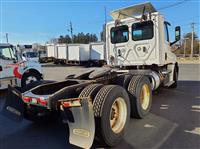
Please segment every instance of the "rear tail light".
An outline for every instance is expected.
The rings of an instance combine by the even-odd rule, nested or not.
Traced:
[[[33,99],[30,97],[23,97],[24,102],[28,102],[28,103]]]
[[[65,101],[60,104],[64,105],[62,106],[66,108],[73,107],[80,107],[81,106],[80,99],[79,98],[75,98],[70,101]]]
[[[47,105],[47,101],[43,98],[39,98],[29,97],[23,97],[23,101],[27,103],[28,103],[32,104],[30,103],[35,104],[40,104],[42,106],[46,106]]]
[[[63,102],[63,106],[66,108],[71,107],[71,103],[69,102]]]
[[[47,105],[47,101],[42,98],[38,98],[38,101],[40,105],[45,106]]]

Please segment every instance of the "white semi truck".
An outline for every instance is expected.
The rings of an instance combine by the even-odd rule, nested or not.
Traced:
[[[69,76],[65,81],[59,82],[51,82],[46,84],[42,84],[22,93],[17,90],[13,87],[9,86],[9,95],[3,108],[3,113],[10,118],[21,121],[24,118],[38,122],[42,122],[43,118],[52,119],[61,116],[64,124],[69,126],[69,141],[70,143],[83,148],[89,148],[93,145],[94,138],[110,147],[117,145],[122,139],[125,133],[130,118],[142,118],[149,113],[152,101],[152,91],[160,87],[176,87],[178,76],[178,64],[176,60],[176,56],[171,52],[171,46],[180,39],[180,27],[175,27],[175,41],[170,43],[168,28],[170,25],[158,11],[149,3],[145,3],[121,9],[112,12],[111,14],[114,20],[106,24],[106,54],[108,66],[73,75]]]
[[[2,90],[7,89],[8,85],[8,84],[13,85],[15,85],[19,87],[24,87],[30,83],[32,82],[41,80],[43,77],[41,69],[41,65],[39,63],[32,61],[23,61],[21,57],[17,54],[15,47],[10,44],[0,44],[0,90]]]

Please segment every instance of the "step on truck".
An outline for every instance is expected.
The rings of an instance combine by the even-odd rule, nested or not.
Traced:
[[[164,16],[157,11],[150,3],[143,3],[114,11],[110,13],[114,20],[106,24],[106,48],[107,66],[100,68],[89,69],[85,72],[68,76],[65,81],[57,82],[50,82],[36,86],[24,92],[20,92],[13,87],[9,86],[8,97],[2,111],[3,114],[15,120],[20,121],[24,118],[35,122],[50,121],[52,122],[60,116],[64,124],[69,127],[69,142],[74,145],[84,148],[89,148],[92,146],[94,139],[110,147],[116,146],[122,139],[126,131],[130,118],[143,118],[149,113],[152,102],[152,91],[156,90],[160,87],[168,87],[173,88],[177,86],[178,72],[178,65],[175,54],[171,53],[171,46],[180,39],[180,26],[175,27],[175,40],[170,43],[168,30],[170,23],[164,20]]]
[[[38,63],[34,61],[24,61],[20,55],[18,54],[16,49],[13,45],[9,44],[5,43],[7,44],[0,43],[0,91],[2,91],[8,88],[8,85],[11,85],[23,88],[29,84],[35,81],[39,81],[43,79],[42,70],[41,65]]]

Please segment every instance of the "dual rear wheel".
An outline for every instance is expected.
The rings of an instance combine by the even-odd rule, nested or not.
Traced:
[[[113,146],[120,142],[124,134],[128,124],[129,118],[130,120],[130,103],[128,94],[125,89],[119,86],[115,85],[105,85],[105,86],[101,84],[92,84],[83,89],[79,97],[83,97],[90,96],[93,102],[93,109],[95,118],[95,122],[96,128],[95,133],[96,139],[102,141],[100,142],[109,146]],[[93,88],[92,90],[90,89]]]
[[[149,112],[151,105],[152,97],[151,90],[151,86],[148,78],[144,76],[129,76],[132,78],[124,77],[130,81],[125,80],[121,82],[128,84],[118,85],[112,85],[92,84],[84,88],[78,97],[90,97],[92,100],[95,119],[95,127],[96,125],[95,135],[97,140],[109,146],[114,146],[119,143],[122,139],[127,128],[131,116],[137,118],[142,118]]]

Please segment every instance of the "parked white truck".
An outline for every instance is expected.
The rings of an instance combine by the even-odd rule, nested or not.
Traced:
[[[163,15],[158,12],[150,3],[145,3],[121,9],[112,12],[111,14],[114,20],[106,24],[106,54],[108,66],[97,69],[91,69],[85,72],[68,76],[67,80],[60,82],[53,82],[40,85],[22,93],[10,86],[8,91],[9,95],[3,108],[3,113],[9,117],[19,121],[25,118],[34,121],[40,121],[48,114],[52,118],[57,116],[53,114],[58,113],[57,118],[60,113],[64,124],[68,125],[70,131],[69,142],[77,146],[85,148],[89,148],[93,145],[94,138],[110,147],[117,145],[122,139],[125,133],[130,118],[142,118],[149,113],[152,101],[152,91],[160,87],[176,87],[178,76],[178,65],[175,54],[171,53],[171,46],[180,39],[180,27],[175,27],[175,41],[170,43],[168,28],[170,24],[165,20]]]
[[[30,83],[32,82],[41,80],[43,78],[41,69],[41,65],[39,63],[32,61],[22,61],[21,57],[17,54],[16,50],[12,45],[8,44],[0,44],[0,90],[7,89],[8,85],[8,84],[13,85],[15,85],[19,87],[24,87]]]
[[[39,62],[39,53],[37,52],[23,52],[22,54],[22,58],[26,61],[32,61]]]

